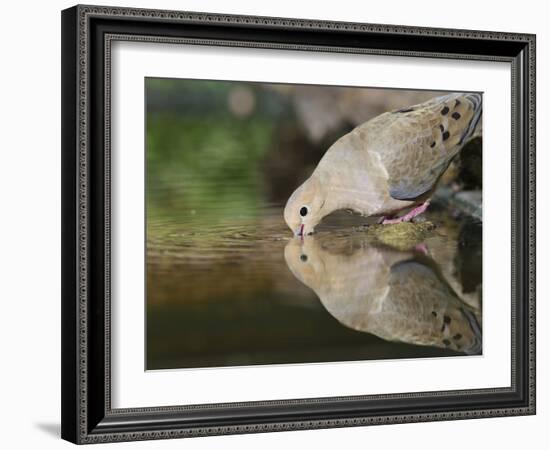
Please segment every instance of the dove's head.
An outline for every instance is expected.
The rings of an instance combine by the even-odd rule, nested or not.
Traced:
[[[324,191],[320,182],[317,177],[312,176],[305,182],[292,194],[288,200],[284,210],[284,217],[287,224],[294,234],[301,236],[312,234],[315,227],[328,212],[323,209],[326,199]]]
[[[286,263],[288,267],[295,277],[307,286],[314,290],[321,287],[322,281],[326,279],[325,272],[325,266],[322,251],[314,236],[310,239],[301,240],[293,239],[289,240],[284,250],[284,255]]]

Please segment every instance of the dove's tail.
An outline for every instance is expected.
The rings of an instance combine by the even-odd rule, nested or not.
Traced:
[[[468,124],[465,128],[463,133],[460,139],[459,144],[460,145],[469,140],[475,137],[480,135],[481,129],[482,103],[482,94],[478,93],[468,93],[463,96],[463,99],[469,103],[473,113],[471,118]]]
[[[460,310],[472,329],[473,335],[473,341],[469,348],[463,350],[470,355],[481,354],[482,348],[482,335],[481,328],[473,312],[466,308],[462,308]]]

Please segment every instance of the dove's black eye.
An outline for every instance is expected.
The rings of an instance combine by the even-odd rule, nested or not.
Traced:
[[[308,258],[309,257],[305,254],[301,254],[303,255],[300,255],[300,260],[303,262],[307,262]]]
[[[300,210],[300,214],[302,217],[306,216],[308,212],[308,208],[306,206],[302,206]]]

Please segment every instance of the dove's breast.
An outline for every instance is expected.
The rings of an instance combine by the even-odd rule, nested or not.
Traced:
[[[395,212],[413,205],[414,201],[401,200],[390,197],[389,175],[378,153],[369,151],[368,144],[368,137],[365,133],[361,133],[356,129],[338,140],[326,153],[316,169],[316,174],[328,191],[327,199],[328,207],[332,210],[349,209],[366,216],[388,214]]]

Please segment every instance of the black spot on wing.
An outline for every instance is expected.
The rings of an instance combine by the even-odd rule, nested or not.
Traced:
[[[445,106],[441,111],[442,116],[443,115],[446,115],[449,111],[449,107]]]
[[[414,108],[404,108],[394,111],[394,113],[406,113],[414,111]]]
[[[451,115],[452,118],[456,120],[460,119],[461,116],[460,113],[456,112],[452,112],[454,113]]]

